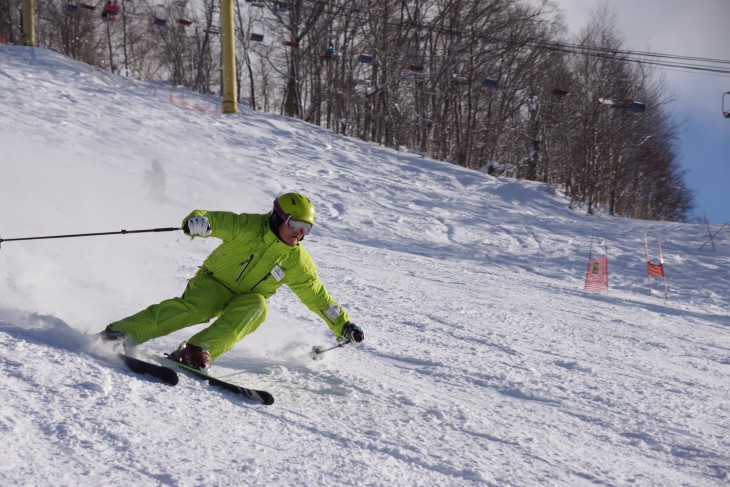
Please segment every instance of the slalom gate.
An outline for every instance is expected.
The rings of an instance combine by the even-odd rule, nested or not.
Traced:
[[[648,286],[650,295],[653,295],[652,286],[652,277],[662,280],[664,285],[664,296],[666,300],[668,296],[668,289],[667,282],[663,265],[663,260],[661,244],[659,236],[656,236],[658,251],[658,262],[654,262],[649,258],[648,243],[648,237],[646,233],[644,234],[645,252],[647,267]]]
[[[585,289],[594,292],[604,292],[608,290],[608,262],[607,241],[604,241],[604,255],[594,258],[593,255],[593,237],[591,237],[591,243],[585,279]]]

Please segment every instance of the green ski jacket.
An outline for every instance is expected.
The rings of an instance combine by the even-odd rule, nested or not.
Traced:
[[[236,214],[231,212],[195,210],[183,220],[183,228],[191,217],[205,216],[210,223],[211,233],[208,237],[215,237],[224,241],[205,260],[202,267],[218,281],[236,294],[258,293],[268,300],[280,286],[286,284],[308,308],[320,316],[337,336],[341,336],[344,325],[350,321],[348,314],[328,293],[318,276],[316,267],[309,253],[300,243],[293,247],[282,242],[269,226],[270,214]]]

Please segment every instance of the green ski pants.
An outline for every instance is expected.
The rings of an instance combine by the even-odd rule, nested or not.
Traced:
[[[155,338],[167,335],[178,330],[217,318],[212,324],[190,338],[187,343],[207,349],[213,360],[232,348],[240,340],[257,329],[265,319],[267,311],[267,303],[264,297],[258,293],[236,294],[213,278],[207,270],[201,269],[188,283],[186,290],[181,297],[166,300],[110,325],[111,329],[125,333],[136,345]]]

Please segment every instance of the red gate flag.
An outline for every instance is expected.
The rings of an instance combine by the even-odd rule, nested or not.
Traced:
[[[662,263],[656,264],[651,262],[647,262],[647,268],[649,275],[659,277],[665,277],[664,274],[663,265]]]
[[[607,254],[601,257],[593,259],[589,259],[586,274],[585,289],[596,292],[602,292],[608,290],[608,261]]]
[[[665,295],[666,300],[668,296],[668,286],[663,267],[663,260],[660,236],[656,236],[659,257],[658,258],[659,263],[652,263],[649,257],[648,246],[648,238],[646,232],[644,235],[645,249],[645,253],[647,265],[647,274],[649,291],[650,295],[652,294],[651,281],[652,276],[662,279],[664,283]]]

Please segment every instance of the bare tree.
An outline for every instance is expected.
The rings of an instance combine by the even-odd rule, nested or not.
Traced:
[[[20,20],[20,0],[0,0],[0,38],[2,38],[5,43],[13,44],[17,44],[21,43]]]
[[[535,180],[562,187],[571,200],[571,207],[637,218],[683,220],[693,205],[693,196],[683,182],[684,173],[679,169],[676,142],[678,129],[665,109],[671,100],[661,79],[644,66],[629,63],[618,54],[622,45],[609,9],[603,6],[571,46],[561,43],[566,31],[549,0],[518,2],[510,0],[294,0],[286,2],[248,0],[235,4],[239,92],[247,93],[252,109],[281,112],[353,137],[411,151],[473,169],[488,169],[490,174]],[[91,64],[144,79],[162,79],[206,93],[213,93],[223,80],[220,74],[219,11],[214,0],[183,0],[161,4],[122,0],[125,14],[120,21],[103,21],[91,5],[52,0],[39,4],[38,44]],[[14,42],[17,0],[0,0],[0,35]],[[641,100],[646,110],[628,111],[626,101]]]
[[[93,10],[94,6],[90,4],[83,4],[87,8],[83,8],[78,4],[72,4],[59,0],[50,0],[38,5],[38,16],[37,41],[39,46],[44,46],[58,51],[72,58],[89,64],[100,65],[103,57],[104,47],[102,39],[98,34],[98,30],[100,22],[100,13]]]

